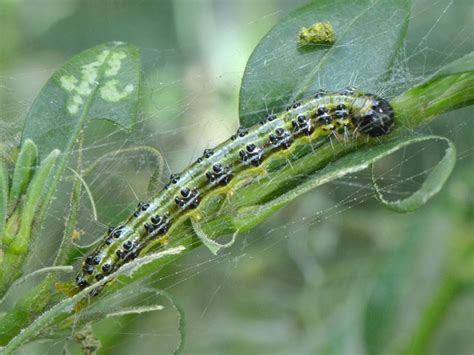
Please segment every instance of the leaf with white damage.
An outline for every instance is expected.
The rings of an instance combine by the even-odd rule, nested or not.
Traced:
[[[38,147],[39,161],[42,161],[53,149],[59,149],[62,153],[52,175],[52,179],[45,194],[45,205],[40,212],[37,218],[40,224],[73,149],[89,120],[96,119],[108,119],[124,129],[130,129],[135,121],[138,102],[138,92],[140,81],[140,58],[138,50],[134,47],[120,42],[111,42],[87,50],[75,56],[55,72],[37,96],[27,116],[22,137],[22,146],[31,139]]]
[[[129,130],[133,124],[136,115],[138,96],[138,89],[140,78],[140,62],[138,50],[134,47],[123,43],[115,42],[101,45],[85,51],[73,57],[56,72],[46,84],[38,95],[27,116],[22,138],[23,143],[26,139],[31,139],[38,147],[40,158],[44,158],[52,149],[59,149],[63,152],[68,152],[74,143],[80,131],[89,119],[107,119]]]

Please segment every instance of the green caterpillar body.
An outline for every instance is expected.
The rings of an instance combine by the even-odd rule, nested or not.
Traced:
[[[218,188],[227,185],[240,174],[259,165],[275,156],[277,152],[288,149],[295,141],[302,140],[309,144],[323,137],[339,136],[348,137],[360,134],[370,137],[377,137],[390,133],[394,125],[394,111],[387,101],[375,95],[358,92],[353,89],[346,89],[339,93],[327,93],[322,91],[310,98],[294,103],[283,112],[269,115],[264,121],[248,129],[240,127],[235,135],[212,150],[205,150],[203,156],[178,175],[172,175],[168,184],[149,202],[139,204],[137,210],[121,225],[109,229],[105,237],[98,245],[84,260],[75,281],[77,288],[83,289],[102,279],[137,257],[152,243],[158,243],[163,250],[169,241],[169,230],[185,220],[184,216],[191,213],[209,193]],[[100,291],[96,289],[92,294],[96,294]]]

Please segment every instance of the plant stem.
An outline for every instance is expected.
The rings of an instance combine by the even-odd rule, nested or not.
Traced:
[[[412,129],[427,123],[434,117],[446,112],[462,107],[474,104],[474,71],[467,72],[436,78],[425,83],[408,90],[397,97],[393,99],[391,103],[396,113],[397,119],[400,123],[403,130]]]

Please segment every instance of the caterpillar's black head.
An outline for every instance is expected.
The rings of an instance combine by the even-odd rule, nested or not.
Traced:
[[[359,130],[359,131],[372,137],[376,137],[388,134],[390,133],[394,125],[394,112],[389,102],[375,95],[370,95],[368,105],[355,117],[355,123]]]

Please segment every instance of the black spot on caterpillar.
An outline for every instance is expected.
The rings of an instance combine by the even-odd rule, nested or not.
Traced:
[[[360,135],[371,137],[383,136],[390,133],[394,124],[394,112],[389,103],[384,99],[372,94],[364,94],[350,88],[337,93],[328,93],[322,90],[310,98],[293,103],[285,112],[270,115],[258,125],[248,128],[240,128],[235,135],[212,150],[206,149],[199,159],[178,175],[172,175],[168,184],[149,202],[139,204],[135,212],[122,225],[108,230],[107,234],[94,250],[84,260],[75,282],[79,289],[83,289],[117,270],[123,265],[138,257],[142,251],[152,242],[161,242],[161,249],[166,248],[166,239],[169,228],[185,214],[199,206],[201,200],[216,188],[226,185],[235,177],[251,167],[258,166],[265,160],[271,160],[277,151],[289,149],[291,145],[305,137],[307,144],[317,139],[344,134],[344,137]],[[101,291],[96,289],[92,294],[97,294]]]

